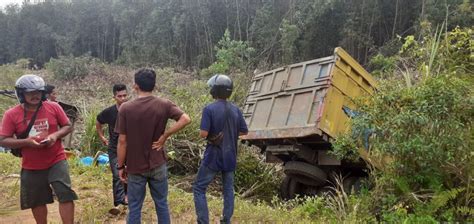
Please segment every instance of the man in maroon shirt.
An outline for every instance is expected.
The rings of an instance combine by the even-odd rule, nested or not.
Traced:
[[[180,130],[191,122],[189,116],[182,111],[179,107],[169,100],[151,95],[156,83],[156,73],[150,69],[142,69],[135,73],[134,79],[135,83],[133,88],[138,92],[138,98],[125,103],[119,108],[119,112],[115,130],[119,135],[118,146],[117,150],[118,156],[118,165],[119,175],[122,181],[127,182],[128,189],[127,189],[129,213],[127,219],[127,223],[131,224],[136,223],[141,223],[141,210],[146,191],[146,184],[148,183],[155,206],[157,217],[159,223],[170,223],[169,212],[167,198],[168,191],[165,142],[172,134]],[[177,121],[166,130],[166,126],[169,119]]]

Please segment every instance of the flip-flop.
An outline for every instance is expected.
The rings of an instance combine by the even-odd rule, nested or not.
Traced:
[[[121,210],[117,207],[119,206],[111,208],[108,212],[109,212],[109,214],[115,215],[115,216],[120,214],[121,212]]]

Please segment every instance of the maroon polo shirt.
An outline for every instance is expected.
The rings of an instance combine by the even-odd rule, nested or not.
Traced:
[[[152,149],[152,143],[158,140],[160,136],[164,133],[167,123],[169,119],[179,120],[183,112],[179,107],[169,100],[154,96],[148,96],[146,97],[141,97],[125,103],[120,106],[118,117],[116,124],[115,131],[126,136],[127,145],[125,163],[127,166],[127,172],[133,174],[138,174],[146,172],[163,164],[166,162],[165,149],[158,151]]]

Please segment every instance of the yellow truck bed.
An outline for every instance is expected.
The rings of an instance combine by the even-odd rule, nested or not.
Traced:
[[[313,138],[325,142],[334,137],[348,128],[347,122],[349,118],[342,109],[345,106],[355,110],[352,99],[363,95],[372,94],[376,88],[377,84],[374,78],[346,52],[342,48],[338,47],[331,56],[294,64],[255,75],[252,80],[252,84],[246,100],[243,112],[249,128],[249,134],[243,137],[243,139],[255,144],[272,140],[285,139],[309,139]]]

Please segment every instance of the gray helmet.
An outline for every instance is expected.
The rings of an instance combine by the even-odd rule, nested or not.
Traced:
[[[214,99],[215,98],[219,98],[224,99],[228,98],[232,94],[233,88],[233,83],[231,79],[226,75],[221,74],[217,74],[213,76],[208,80],[207,85],[211,88],[210,92]]]
[[[36,91],[40,91],[43,93],[42,96],[42,100],[46,100],[45,88],[45,84],[44,80],[40,77],[36,75],[30,74],[29,74],[21,76],[16,82],[15,87],[16,94],[20,102],[21,103],[25,103],[25,101],[23,93],[28,92]]]
[[[39,91],[44,91],[45,89],[45,84],[44,80],[40,77],[36,75],[30,74],[29,74],[21,76],[16,82],[15,87],[16,88],[22,89],[24,92]]]

